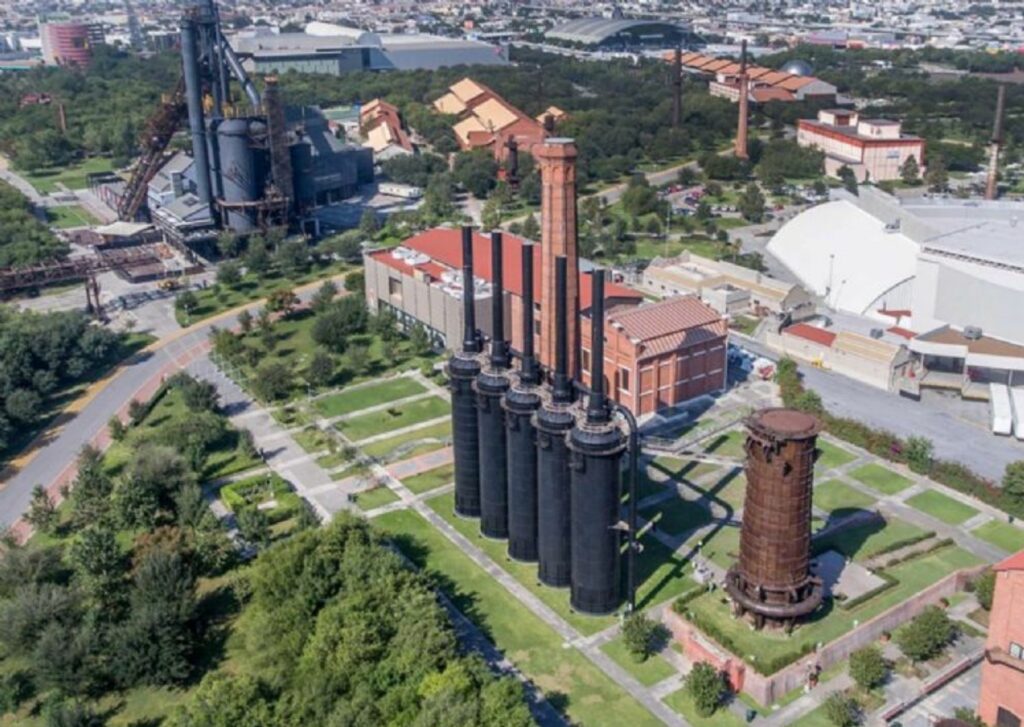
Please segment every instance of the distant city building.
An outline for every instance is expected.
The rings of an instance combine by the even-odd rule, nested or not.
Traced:
[[[354,71],[429,70],[460,65],[508,65],[507,48],[476,41],[420,34],[380,34],[319,23],[307,25],[307,32],[272,35],[238,36],[232,39],[232,44],[238,54],[245,57],[248,69],[258,74],[283,73],[290,71],[336,75]]]
[[[434,101],[433,107],[439,112],[457,117],[453,130],[460,147],[465,150],[485,148],[491,150],[496,159],[503,160],[507,152],[509,139],[513,139],[517,142],[520,153],[528,153],[534,146],[543,142],[546,134],[543,123],[524,114],[488,87],[469,78],[465,78],[451,86],[446,94]]]
[[[1024,718],[1024,550],[994,566],[996,581],[982,670],[981,691],[978,711],[983,723],[999,727],[1020,727]]]
[[[900,179],[902,169],[908,158],[913,157],[919,170],[923,169],[925,142],[920,137],[903,134],[900,122],[882,119],[862,119],[856,111],[834,109],[819,111],[817,120],[798,120],[797,141],[801,146],[818,148],[825,153],[825,172],[836,177],[843,166],[850,167],[859,181],[884,181]]]
[[[811,75],[809,65],[802,62],[791,62],[779,71],[751,64],[747,70],[748,100],[752,103],[766,103],[770,101],[796,101],[829,99],[834,101],[837,91],[835,86]],[[737,102],[740,96],[739,83],[740,63],[695,52],[683,53],[680,60],[683,70],[692,74],[709,77],[709,91],[712,95]],[[662,57],[667,62],[672,63],[674,59],[671,51]]]
[[[92,55],[92,46],[89,38],[95,35],[91,25],[79,23],[54,23],[41,23],[39,27],[42,46],[42,54],[44,62],[49,65],[74,66],[85,66],[90,62]]]
[[[646,48],[668,48],[680,46],[690,47],[699,41],[689,27],[664,21],[646,19],[610,18],[597,18],[591,17],[571,20],[554,27],[545,33],[545,39],[597,49],[624,51]]]

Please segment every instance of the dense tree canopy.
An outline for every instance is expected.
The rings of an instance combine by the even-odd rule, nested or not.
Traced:
[[[16,189],[4,182],[0,181],[0,267],[23,266],[63,256],[67,254],[67,245],[58,239],[49,228],[34,215],[29,201]]]

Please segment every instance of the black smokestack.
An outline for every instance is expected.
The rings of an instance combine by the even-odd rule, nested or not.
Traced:
[[[568,312],[567,289],[567,257],[558,255],[555,259],[556,298],[555,303],[556,331],[557,338],[555,356],[555,372],[553,382],[553,398],[555,402],[566,403],[573,400],[572,385],[568,375]]]
[[[604,282],[605,270],[597,269],[592,272],[591,338],[591,384],[587,410],[587,420],[592,423],[608,421],[609,413],[604,388]]]
[[[503,300],[504,296],[503,277],[503,235],[501,231],[491,231],[492,280],[492,336],[490,362],[495,369],[503,369],[508,368],[510,361],[509,349],[504,330],[504,311]]]
[[[534,244],[522,244],[523,309],[523,338],[521,380],[524,384],[535,385],[540,382],[539,369],[534,350],[534,318],[533,257]]]
[[[475,290],[473,268],[473,250],[472,241],[473,231],[470,226],[462,226],[462,241],[463,263],[462,272],[463,280],[464,332],[463,351],[470,353],[479,353],[481,349],[479,335],[476,328],[475,315]]]

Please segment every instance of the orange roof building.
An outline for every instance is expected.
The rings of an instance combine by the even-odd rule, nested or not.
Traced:
[[[994,565],[996,581],[982,670],[981,691],[978,710],[983,723],[990,725],[1020,725],[1024,719],[1024,550]]]
[[[837,91],[835,86],[812,76],[803,76],[754,65],[747,68],[748,90],[748,101],[755,103],[764,103],[770,101],[796,101],[811,98],[835,98]],[[740,65],[732,61],[706,56],[699,53],[687,53],[682,55],[681,62],[683,69],[702,76],[710,76],[709,91],[712,95],[738,102],[740,93],[739,75]],[[671,63],[673,59],[673,52],[663,55],[665,61]]]
[[[379,98],[370,101],[360,109],[360,129],[366,140],[365,145],[373,149],[375,158],[383,159],[400,154],[410,154],[415,152],[415,147],[403,127],[398,110],[395,106]]]

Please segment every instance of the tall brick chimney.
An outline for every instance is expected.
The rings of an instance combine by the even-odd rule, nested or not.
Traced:
[[[747,71],[747,44],[745,39],[742,43],[741,58],[741,67],[739,77],[738,122],[734,151],[736,157],[742,159],[748,159],[747,141],[748,131],[748,95],[749,81]]]
[[[541,235],[542,247],[541,282],[542,290],[540,344],[539,358],[546,367],[553,367],[555,361],[556,339],[555,310],[555,257],[566,256],[568,271],[567,290],[568,312],[568,373],[574,377],[576,370],[579,301],[579,270],[577,248],[576,194],[576,164],[577,150],[572,138],[548,138],[540,145],[534,147],[533,152],[538,162],[542,181]]]

